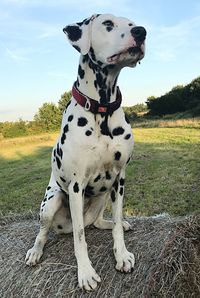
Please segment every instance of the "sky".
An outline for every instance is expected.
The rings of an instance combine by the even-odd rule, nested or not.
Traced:
[[[76,80],[79,54],[68,42],[62,30],[68,24],[79,22],[95,13],[108,13],[128,18],[137,24],[145,27],[147,31],[146,48],[146,56],[136,68],[123,68],[118,81],[123,97],[123,106],[129,106],[144,102],[150,95],[159,96],[167,92],[176,85],[185,85],[200,75],[200,0],[189,1],[177,0],[94,0],[11,0],[0,0],[0,121],[14,121],[20,118],[30,121],[44,102],[52,102],[57,103],[63,93],[71,90],[72,84]]]

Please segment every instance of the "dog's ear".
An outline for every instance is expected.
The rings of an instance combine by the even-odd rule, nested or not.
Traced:
[[[72,24],[67,26],[63,29],[63,32],[67,35],[68,39],[74,48],[79,51],[82,55],[86,55],[89,52],[91,44],[91,29],[93,20],[99,15],[94,15],[91,17],[86,19],[81,22]]]

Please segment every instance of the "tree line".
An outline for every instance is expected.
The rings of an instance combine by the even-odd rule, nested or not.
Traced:
[[[173,114],[179,112],[183,112],[190,111],[193,117],[194,116],[199,116],[200,114],[200,77],[199,77],[195,79],[190,83],[185,86],[179,85],[175,87],[164,95],[157,97],[152,96],[148,98],[146,103],[149,111],[148,114],[153,116],[157,115],[158,116],[162,116],[168,114]]]
[[[34,121],[25,121],[21,119],[15,122],[0,122],[0,136],[6,138],[17,137],[21,136],[32,135],[44,132],[49,132],[57,130],[60,128],[62,117],[63,112],[70,100],[72,95],[71,91],[62,94],[60,99],[57,104],[53,103],[49,103],[47,102],[42,105],[34,116]],[[146,111],[146,104],[138,104],[131,107],[124,107],[124,109],[131,121],[132,120],[137,117],[137,113],[141,112]]]
[[[157,97],[152,96],[147,99],[146,104],[142,103],[127,107],[123,107],[124,111],[127,115],[130,121],[134,121],[139,117],[149,117],[160,116],[181,112],[190,111],[193,116],[200,116],[200,77],[198,77],[189,84],[185,86],[180,85],[175,87],[170,91],[164,95]],[[57,104],[53,103],[44,103],[35,115],[33,121],[25,121],[21,119],[15,122],[0,122],[0,137],[8,138],[9,137],[15,137],[36,134],[43,132],[48,132],[58,130],[61,124],[62,116],[64,110],[71,98],[71,91],[63,93]]]
[[[45,103],[40,107],[38,111],[34,116],[33,121],[25,121],[21,119],[17,121],[13,122],[0,122],[0,135],[5,138],[22,136],[31,135],[37,134],[41,132],[48,132],[57,130],[60,128],[62,117],[63,112],[71,97],[71,91],[69,92],[65,92],[61,97],[57,104],[53,103]]]

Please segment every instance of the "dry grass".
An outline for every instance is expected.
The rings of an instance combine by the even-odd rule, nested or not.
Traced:
[[[139,118],[132,122],[133,127],[137,127],[161,128],[178,128],[176,127],[183,128],[200,128],[200,119],[199,117],[193,118],[186,118],[180,119],[170,118],[169,116],[164,116],[166,117],[155,119]]]
[[[55,141],[58,136],[58,132],[54,132],[56,133],[47,133],[31,136],[20,137],[16,138],[12,138],[4,139],[0,140],[0,157],[7,159],[20,159],[24,156],[33,155],[38,149],[38,147],[42,148],[43,147],[53,146]]]
[[[94,292],[90,293],[82,292],[77,285],[77,271],[73,248],[73,238],[71,234],[64,236],[58,236],[52,233],[45,249],[44,255],[39,265],[33,268],[25,267],[24,258],[27,250],[32,245],[38,230],[38,224],[30,213],[29,216],[2,218],[1,222],[0,271],[0,294],[2,298],[12,297],[16,298],[69,297],[96,297],[149,298],[153,297],[168,298],[174,297],[179,298],[200,297],[200,216],[175,219],[169,217],[143,218],[128,218],[134,229],[125,235],[125,241],[129,250],[135,252],[136,264],[132,274],[121,274],[114,269],[115,263],[112,250],[112,236],[110,231],[102,231],[92,228],[86,229],[86,236],[90,257],[95,268],[101,277],[102,282]]]

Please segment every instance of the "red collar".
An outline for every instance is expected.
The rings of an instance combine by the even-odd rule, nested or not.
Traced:
[[[90,98],[83,94],[79,91],[74,83],[72,90],[72,94],[74,99],[76,100],[78,104],[85,108],[86,111],[89,111],[93,113],[94,114],[111,114],[120,107],[122,100],[121,92],[120,91],[118,86],[117,89],[117,94],[116,99],[114,102],[106,104],[101,104],[95,100]]]

